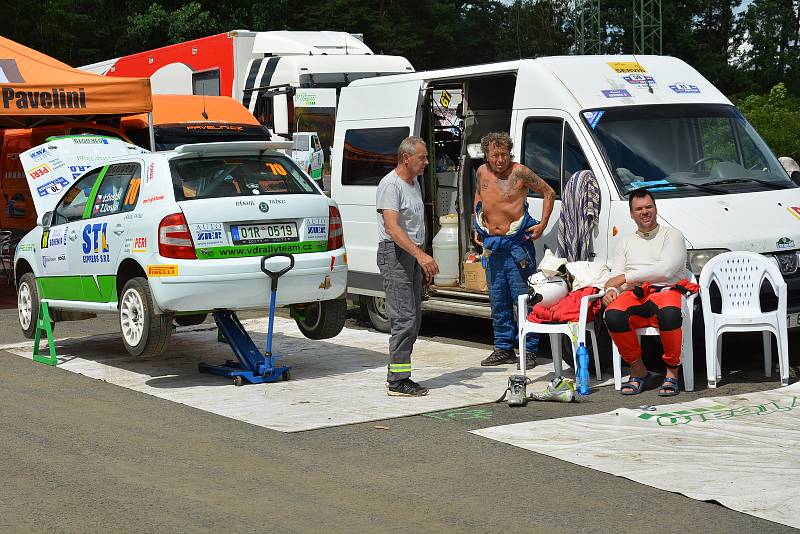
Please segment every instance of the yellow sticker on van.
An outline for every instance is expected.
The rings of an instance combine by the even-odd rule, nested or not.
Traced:
[[[440,103],[444,108],[448,108],[452,98],[450,93],[445,89],[443,89],[440,96]]]
[[[643,73],[647,72],[646,69],[637,62],[608,62],[608,64],[615,72],[620,73]]]
[[[178,276],[178,265],[148,265],[147,272],[148,276],[154,277],[169,276]]]

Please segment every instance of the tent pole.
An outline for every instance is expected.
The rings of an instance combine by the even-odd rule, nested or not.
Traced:
[[[152,111],[148,112],[149,134],[149,139],[151,147],[151,151],[155,151],[156,149],[155,136],[154,132],[153,115]]]

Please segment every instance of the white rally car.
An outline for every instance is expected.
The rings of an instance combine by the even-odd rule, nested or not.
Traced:
[[[86,156],[69,156],[69,138],[44,144],[21,156],[40,216],[37,227],[24,236],[18,246],[15,261],[20,324],[27,337],[33,337],[41,298],[56,311],[56,318],[74,316],[76,312],[118,312],[125,348],[133,355],[153,356],[162,352],[171,333],[173,318],[179,325],[198,324],[213,310],[268,309],[271,280],[261,271],[261,257],[277,252],[292,253],[296,265],[280,278],[276,303],[293,306],[293,316],[306,337],[320,339],[336,336],[344,325],[347,266],[339,209],[283,152],[292,145],[286,142],[236,142],[183,145],[171,151],[154,153],[125,153],[132,146],[115,140],[103,141],[118,148],[115,157],[83,174],[74,172],[54,181],[60,170],[80,168],[69,159],[87,160]],[[267,267],[276,272],[289,263],[285,258],[267,260]],[[38,179],[61,187],[34,187]]]

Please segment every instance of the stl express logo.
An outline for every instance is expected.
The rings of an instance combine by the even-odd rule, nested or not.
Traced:
[[[110,263],[109,246],[107,240],[107,223],[97,223],[95,224],[87,224],[84,228],[82,233],[83,243],[82,241],[83,263]]]

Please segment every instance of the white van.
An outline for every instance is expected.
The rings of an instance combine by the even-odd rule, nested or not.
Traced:
[[[294,162],[310,176],[320,184],[323,175],[324,159],[324,153],[318,136],[316,132],[295,132],[292,136],[293,143],[291,156]]]
[[[423,178],[429,221],[429,252],[439,215],[458,213],[461,258],[469,250],[475,168],[483,162],[475,144],[489,131],[509,131],[514,143],[513,159],[535,170],[559,195],[543,238],[536,242],[538,260],[545,245],[555,250],[563,184],[578,170],[591,169],[597,178],[601,194],[601,212],[593,236],[593,260],[608,263],[620,237],[636,230],[629,214],[626,192],[647,186],[658,200],[659,223],[682,230],[687,242],[689,267],[696,275],[712,256],[727,250],[748,250],[774,257],[788,282],[790,327],[797,327],[800,308],[800,273],[797,268],[800,239],[800,189],[789,178],[769,148],[729,100],[691,66],[676,58],[657,56],[572,56],[543,58],[357,80],[341,91],[333,153],[332,194],[341,210],[349,257],[348,293],[359,298],[377,328],[386,329],[381,277],[376,264],[376,230],[375,191],[380,178],[395,166],[398,143],[410,133],[427,139],[430,164]],[[462,314],[489,316],[487,293],[469,288],[462,262],[458,287],[430,287],[423,308]],[[441,150],[455,161],[455,170],[436,171]],[[542,200],[531,193],[528,202],[533,215],[540,216]]]

